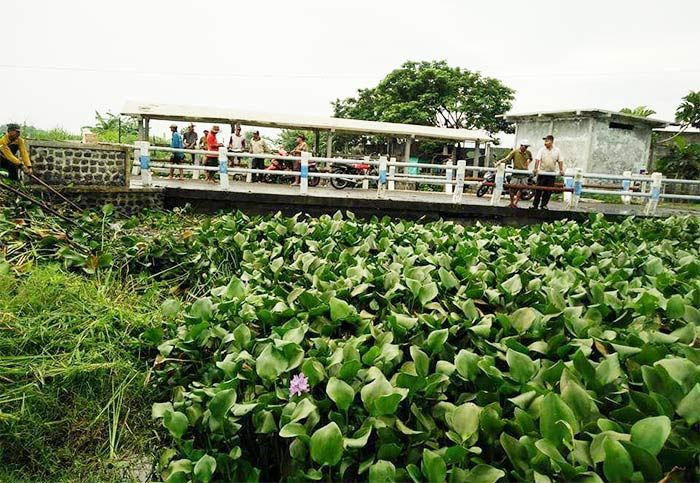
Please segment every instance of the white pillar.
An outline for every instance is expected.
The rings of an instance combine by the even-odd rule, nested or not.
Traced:
[[[453,203],[457,204],[461,204],[463,195],[464,183],[466,164],[466,160],[458,160],[457,164],[456,177],[456,183],[455,188],[453,194]]]
[[[379,160],[379,171],[377,187],[377,195],[379,199],[384,196],[387,186],[387,160],[386,156],[381,156]]]
[[[631,180],[629,179],[631,176],[631,171],[623,171],[623,175],[626,179],[622,179],[622,191],[629,192],[631,187]],[[631,203],[631,195],[622,195],[621,198],[623,204],[628,205]]]
[[[330,158],[332,157],[333,141],[334,134],[335,130],[330,130],[328,134],[327,143],[326,153],[326,157]]]
[[[475,142],[474,159],[473,165],[475,166],[479,166],[480,164],[480,143],[477,139]],[[475,178],[479,175],[479,170],[475,169],[472,173]]]
[[[200,173],[198,169],[192,169],[191,172],[191,178],[194,180],[199,180],[200,177]],[[192,163],[196,166],[200,166],[200,156],[201,155],[198,154],[194,155],[194,163]]]
[[[410,155],[412,142],[414,138],[414,136],[410,136],[412,137],[407,138],[405,145],[404,158],[404,162],[408,163],[409,161],[410,163]],[[403,172],[406,174],[410,173],[409,172],[409,167],[405,166]]]
[[[139,149],[139,161],[141,170],[142,184],[145,188],[151,186],[152,182],[152,174],[150,168],[150,164],[149,141],[137,141],[137,145]]]
[[[396,174],[396,167],[394,164],[390,164],[388,170],[389,175],[388,188],[389,191],[394,191],[395,189],[395,183],[394,179]],[[396,158],[395,157],[391,157],[390,159],[390,163],[394,163],[396,162]]]
[[[308,185],[309,163],[309,158],[311,157],[311,153],[304,150],[301,154],[300,180],[300,194],[304,195],[308,195]]]
[[[365,178],[362,182],[362,189],[368,190],[369,188],[369,179]],[[370,159],[370,157],[369,156],[365,156],[364,159],[365,163],[369,163]]]
[[[222,146],[223,147],[219,147],[218,155],[219,167],[220,182],[220,186],[224,191],[229,189],[228,160],[226,148]]]
[[[645,213],[647,215],[656,213],[657,206],[660,198],[662,183],[662,173],[654,172],[651,176],[651,183],[650,192],[651,196],[646,206]]]
[[[500,202],[501,195],[503,190],[503,186],[505,174],[505,163],[500,163],[497,167],[496,175],[495,180],[495,185],[493,188],[490,205],[494,206],[498,206]]]
[[[574,184],[574,177],[575,171],[573,167],[568,167],[565,169],[564,184],[564,188],[567,189],[573,190]],[[563,201],[567,206],[571,207],[572,203],[572,192],[568,191],[563,191]]]
[[[134,150],[133,159],[136,163],[140,163],[140,150],[137,146]],[[140,174],[140,165],[138,164],[133,164],[132,162],[132,167],[131,174],[135,176]]]
[[[444,192],[450,195],[453,191],[453,186],[451,182],[453,178],[453,164],[452,160],[450,160],[445,164],[449,167],[446,170],[446,178],[447,184],[445,184],[444,188]]]

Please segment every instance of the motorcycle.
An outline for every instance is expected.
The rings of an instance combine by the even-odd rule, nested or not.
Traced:
[[[283,158],[281,159],[272,159],[270,165],[265,168],[265,171],[294,171],[294,166],[293,161]],[[276,175],[265,173],[262,180],[267,183],[292,184],[295,180],[295,176],[291,175]],[[308,177],[308,186],[313,187],[318,186],[320,179],[319,177]],[[309,162],[309,172],[318,172],[316,162]],[[288,155],[287,151],[281,148],[276,153],[284,158]]]
[[[497,172],[491,171],[484,175],[483,182],[478,188],[476,194],[477,197],[482,197],[488,193],[493,192],[493,186],[485,183],[495,183],[496,173]],[[521,189],[520,198],[521,200],[526,201],[532,199],[534,195],[534,189]],[[529,185],[536,186],[535,176],[529,173],[527,183]],[[512,173],[506,173],[504,184],[510,184]],[[512,168],[512,166],[508,166],[508,168]]]
[[[376,177],[377,173],[375,166],[365,163],[357,163],[350,165],[339,165],[332,168],[331,173],[341,175],[345,174],[350,175],[360,175]],[[351,187],[355,187],[362,184],[363,180],[362,179],[348,178],[335,178],[335,177],[330,180],[333,187],[340,190],[349,186]]]

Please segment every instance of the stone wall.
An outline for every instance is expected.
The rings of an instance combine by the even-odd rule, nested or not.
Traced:
[[[63,195],[83,209],[90,210],[100,210],[105,204],[112,204],[118,212],[127,215],[135,214],[144,209],[164,209],[164,191],[160,188],[143,188],[136,190],[131,190],[127,188],[66,187],[59,190]],[[34,189],[35,193],[45,200],[61,204],[62,200],[44,187],[38,186]]]
[[[129,168],[131,154],[128,148],[71,142],[58,142],[29,140],[29,146],[30,156],[35,174],[47,183],[58,185],[101,186],[128,186]]]

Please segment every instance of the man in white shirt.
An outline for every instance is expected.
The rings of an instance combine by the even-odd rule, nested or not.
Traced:
[[[259,131],[255,131],[252,138],[250,142],[251,150],[252,154],[257,154],[266,153],[268,149],[264,140],[260,136]],[[252,169],[256,169],[260,170],[264,169],[264,159],[260,158],[254,158],[252,161]],[[263,175],[255,173],[252,178],[253,182],[259,181],[263,181]]]
[[[237,152],[244,152],[246,148],[246,142],[244,137],[241,133],[241,129],[240,126],[236,126],[235,131],[230,137],[228,147],[228,151]],[[234,157],[233,159],[234,165],[240,165],[240,158]]]
[[[540,171],[551,173],[556,172],[558,167],[559,176],[563,176],[564,172],[563,163],[559,149],[553,145],[554,138],[551,134],[543,138],[544,142],[544,147],[540,148],[535,158],[534,174],[537,176],[537,185],[544,187],[553,187],[556,175],[552,174],[539,174]],[[552,193],[552,191],[546,190],[537,190],[534,197],[532,209],[536,209],[540,207],[546,209]]]

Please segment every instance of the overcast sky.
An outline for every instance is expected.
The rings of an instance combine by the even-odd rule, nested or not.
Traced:
[[[578,107],[612,109],[645,104],[659,113],[653,117],[671,120],[681,97],[700,88],[700,30],[697,25],[700,9],[699,0],[473,1],[422,0],[382,1],[192,1],[121,0],[115,2],[34,0],[3,2],[2,35],[4,46],[0,67],[3,91],[0,122],[19,121],[45,128],[60,126],[75,131],[94,122],[94,110],[118,112],[126,100],[217,106],[271,112],[331,115],[331,100],[353,95],[359,87],[370,87],[406,60],[440,60],[497,78],[517,91],[513,112],[523,112]]]

